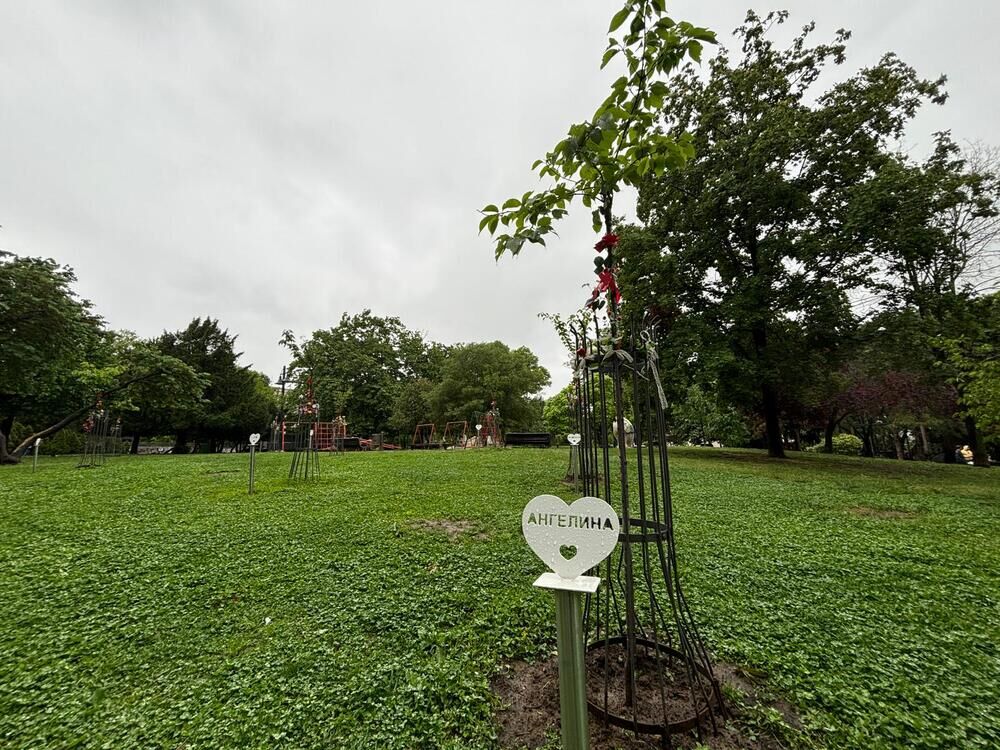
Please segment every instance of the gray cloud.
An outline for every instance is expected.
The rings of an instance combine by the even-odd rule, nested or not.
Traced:
[[[365,3],[6,3],[0,6],[0,77],[5,83],[0,118],[0,248],[54,257],[78,270],[81,291],[113,325],[149,335],[183,326],[194,315],[214,315],[239,336],[248,361],[274,376],[285,355],[275,342],[285,327],[305,334],[365,307],[395,316],[445,343],[497,339],[536,350],[560,387],[567,378],[560,343],[538,311],[572,311],[585,297],[593,239],[585,211],[568,221],[547,249],[528,248],[519,259],[494,262],[488,238],[477,236],[477,207],[533,186],[529,164],[600,101],[615,73],[596,70],[613,4],[592,2],[381,2]],[[926,76],[949,73],[951,101],[920,116],[908,146],[925,151],[932,130],[951,128],[957,137],[997,142],[994,123],[1000,120],[992,33],[1000,14],[994,3],[953,3],[943,15],[939,2],[796,2],[788,34],[811,18],[818,21],[817,38],[828,38],[842,25],[855,31],[843,76],[892,48]],[[743,17],[743,3],[674,3],[673,15],[716,29],[724,39]]]

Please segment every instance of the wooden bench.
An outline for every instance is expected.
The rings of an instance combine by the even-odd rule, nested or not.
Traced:
[[[504,445],[510,447],[523,446],[547,448],[551,446],[552,434],[548,433],[509,432],[504,437]]]

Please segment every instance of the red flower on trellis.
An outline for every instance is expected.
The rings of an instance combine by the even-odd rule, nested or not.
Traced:
[[[607,233],[594,245],[595,251],[600,252],[607,249],[613,248],[617,245],[619,240],[618,235],[611,233]]]

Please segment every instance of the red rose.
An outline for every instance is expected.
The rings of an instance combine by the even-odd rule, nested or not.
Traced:
[[[594,247],[597,252],[612,248],[617,245],[619,240],[618,235],[611,233],[606,233]]]

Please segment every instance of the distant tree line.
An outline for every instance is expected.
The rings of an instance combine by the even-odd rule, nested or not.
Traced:
[[[344,314],[340,322],[332,328],[317,331],[301,342],[288,330],[282,340],[291,353],[291,366],[300,375],[286,397],[290,406],[304,399],[305,379],[311,375],[315,400],[319,405],[322,419],[344,416],[351,434],[366,436],[377,432],[404,442],[411,436],[417,424],[433,422],[440,428],[448,421],[466,421],[471,425],[496,401],[506,430],[539,430],[543,428],[541,390],[550,383],[549,373],[540,365],[535,354],[525,347],[513,349],[498,341],[447,346],[426,340],[422,334],[409,329],[397,317],[379,317],[367,310],[355,315]]]
[[[236,338],[214,318],[195,318],[184,330],[166,331],[153,339],[142,339],[129,332],[111,330],[74,291],[74,272],[50,259],[25,257],[0,252],[0,365],[0,463],[14,463],[41,436],[48,451],[70,452],[82,446],[81,425],[98,409],[107,410],[130,443],[125,449],[137,452],[143,440],[168,439],[173,452],[216,452],[243,443],[253,431],[267,436],[281,409],[279,394],[266,376],[241,363]],[[397,439],[409,437],[418,422],[474,419],[496,399],[508,429],[542,429],[542,403],[539,392],[550,380],[534,354],[524,347],[512,350],[500,342],[463,344],[448,347],[428,341],[395,318],[379,318],[367,310],[357,315],[344,315],[338,326],[318,331],[299,345],[289,332],[282,341],[290,349],[290,367],[304,374],[286,391],[286,412],[305,396],[305,377],[311,376],[322,419],[345,416],[353,434],[367,436],[376,431]]]

